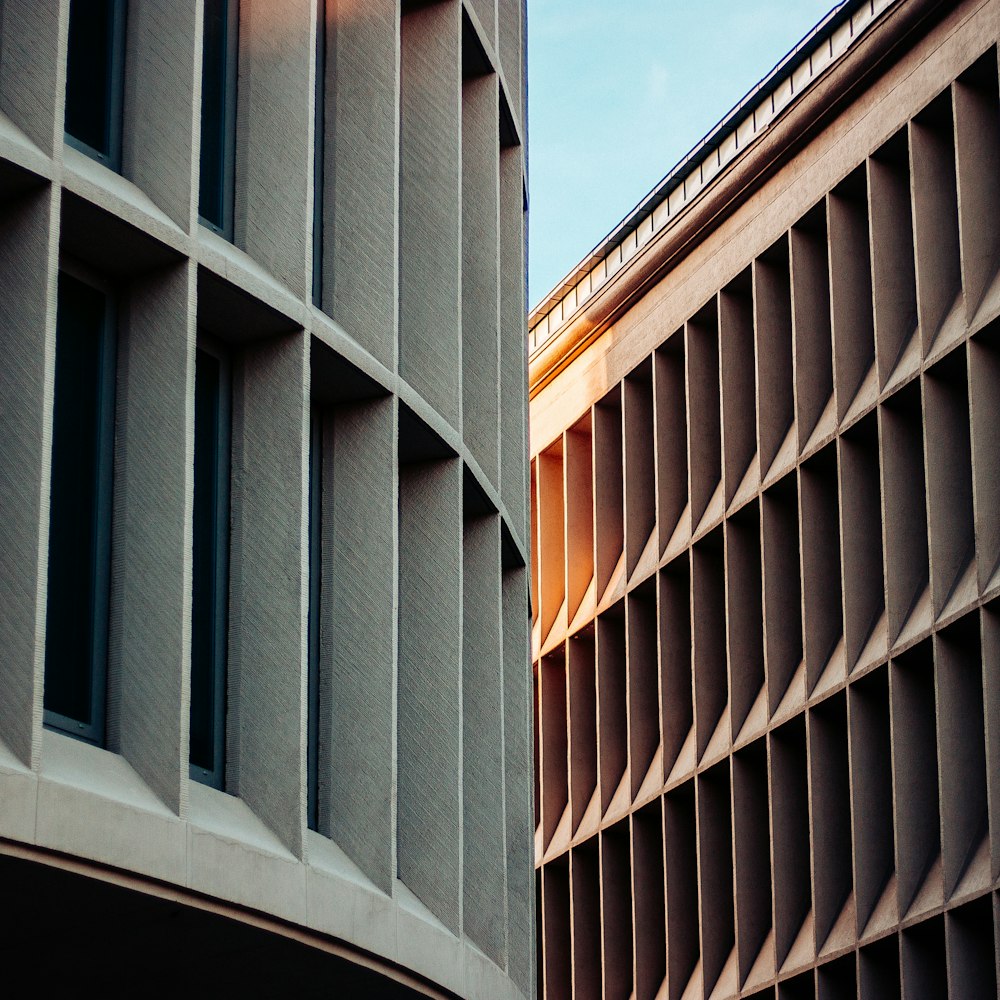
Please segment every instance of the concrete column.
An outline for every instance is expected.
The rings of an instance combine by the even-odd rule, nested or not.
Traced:
[[[498,120],[499,83],[496,74],[466,78],[462,91],[462,313],[463,431],[465,443],[491,481],[498,483],[499,414],[498,351],[499,297],[499,143]]]
[[[498,55],[514,106],[511,111],[519,123],[524,123],[522,65],[523,29],[526,13],[523,0],[497,0],[499,17],[498,34]]]
[[[305,297],[311,286],[311,244],[313,100],[315,18],[312,0],[287,0],[279,4],[263,0],[240,0],[236,151],[235,242],[295,294]]]
[[[399,473],[399,608],[397,824],[398,876],[454,934],[461,929],[461,813],[462,525],[462,473],[460,461],[451,458],[403,465]]]
[[[520,147],[507,147],[500,152],[500,436],[501,496],[517,532],[526,540],[528,533],[525,497],[527,490],[526,470],[527,434],[526,403],[527,359],[525,316],[524,221],[523,156]]]
[[[31,39],[31,44],[4,44],[0,53],[0,109],[35,143],[48,155],[61,146],[63,139],[63,111],[65,100],[65,56],[64,52],[68,35],[69,0],[6,0],[0,12],[3,39]]]
[[[309,373],[308,340],[301,334],[292,334],[247,347],[234,366],[233,399],[232,522],[230,585],[230,644],[227,740],[227,787],[243,799],[294,853],[301,852],[305,805],[306,570],[308,407]]]
[[[6,293],[0,297],[0,348],[5,362],[0,367],[0,469],[0,524],[4,525],[0,604],[0,631],[7,643],[0,674],[4,695],[0,702],[0,729],[5,743],[25,764],[37,764],[41,730],[45,613],[47,589],[48,520],[55,349],[57,247],[55,194],[46,188],[7,205],[0,228],[0,281]]]
[[[382,890],[389,895],[395,871],[395,669],[397,615],[396,580],[397,477],[394,399],[386,398],[339,405],[323,427],[326,446],[324,470],[320,727],[320,825]]]
[[[172,810],[181,812],[188,757],[188,675],[190,664],[195,321],[194,316],[196,277],[194,265],[184,263],[135,281],[122,308],[119,342],[109,659],[109,747],[121,753]]]
[[[504,782],[504,701],[503,654],[501,644],[501,607],[500,524],[498,516],[466,517],[464,532],[463,585],[463,680],[462,684],[463,750],[463,931],[502,968],[506,956],[505,913],[495,905],[506,893]]]
[[[443,0],[406,12],[401,20],[400,245],[400,321],[399,372],[457,429],[461,428],[461,118],[461,6],[458,0]]]
[[[187,231],[195,221],[198,167],[195,157],[196,114],[200,113],[201,35],[202,12],[195,0],[148,0],[130,5],[126,22],[124,119],[122,161],[122,173],[144,191],[174,221]]]
[[[399,222],[397,216],[399,189],[399,0],[327,0],[328,21],[324,232],[324,309],[383,364],[395,371],[397,346]]]

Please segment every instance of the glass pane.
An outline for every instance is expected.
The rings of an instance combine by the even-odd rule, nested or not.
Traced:
[[[313,410],[311,418],[309,481],[309,606],[308,629],[308,689],[307,758],[308,826],[318,830],[319,711],[320,691],[319,663],[320,641],[321,558],[322,502],[322,419],[319,411]]]
[[[227,158],[227,77],[229,0],[205,0],[201,124],[201,145],[199,211],[203,219],[221,229],[225,226],[225,213]]]
[[[50,519],[44,709],[77,721],[83,728],[92,724],[92,691],[95,667],[103,674],[104,665],[94,663],[99,630],[106,633],[107,621],[95,621],[95,611],[104,605],[97,590],[101,555],[98,551],[98,518],[110,518],[110,509],[100,509],[100,466],[103,358],[107,302],[104,293],[62,273],[59,280]]]
[[[114,46],[115,0],[74,0],[71,6],[68,47],[65,131],[103,156],[111,157],[113,90],[113,52]]]
[[[225,669],[219,655],[217,632],[224,625],[218,621],[217,608],[218,569],[219,527],[219,474],[221,375],[219,359],[199,349],[196,360],[193,556],[193,596],[191,678],[190,759],[193,766],[213,773],[221,762],[216,760],[216,672]]]

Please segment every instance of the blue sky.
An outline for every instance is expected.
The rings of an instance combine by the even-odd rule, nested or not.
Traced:
[[[668,170],[836,4],[827,0],[528,0],[529,118],[529,305],[533,306],[650,191]]]

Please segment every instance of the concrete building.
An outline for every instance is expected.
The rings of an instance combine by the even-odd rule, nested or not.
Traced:
[[[3,0],[0,39],[0,474],[0,947],[8,983],[22,974],[125,994],[511,998],[534,996],[531,859],[524,284],[524,9],[518,0]]]
[[[743,998],[996,998],[1000,871],[1000,120],[997,0],[847,0],[798,46],[531,315],[529,360],[536,721],[536,863],[542,983],[547,1000]]]

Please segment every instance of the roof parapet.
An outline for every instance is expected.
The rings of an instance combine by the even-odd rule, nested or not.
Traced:
[[[831,66],[840,60],[876,20],[902,0],[845,0],[832,10],[676,164],[654,188],[529,314],[529,356],[542,347],[565,326],[575,313],[651,239],[676,223],[680,216]]]

